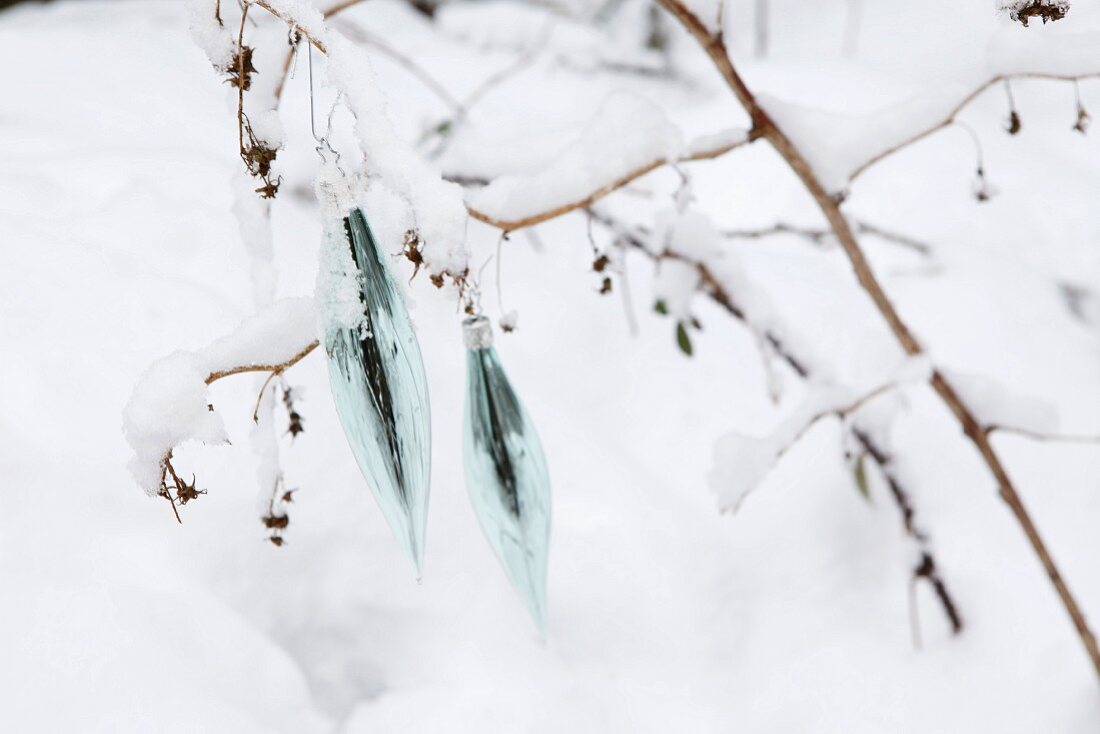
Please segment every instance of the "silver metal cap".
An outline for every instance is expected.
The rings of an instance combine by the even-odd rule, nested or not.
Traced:
[[[488,348],[493,345],[493,336],[491,324],[487,317],[478,315],[463,320],[463,335],[466,348],[472,350]]]

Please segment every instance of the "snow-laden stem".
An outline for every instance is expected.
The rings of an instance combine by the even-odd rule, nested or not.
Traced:
[[[948,126],[954,124],[959,113],[988,89],[994,85],[1014,79],[1039,79],[1075,82],[1084,79],[1100,77],[1100,73],[1090,73],[1077,75],[1025,72],[1026,73],[997,74],[965,96],[937,123],[912,135],[901,142],[880,152],[857,167],[849,176],[849,181],[853,181],[868,169],[884,159]]]
[[[678,0],[657,0],[676,18],[701,46],[752,120],[754,131],[770,143],[796,174],[823,214],[850,262],[859,283],[871,299],[906,354],[916,356],[923,353],[922,347],[894,307],[872,270],[848,221],[841,211],[838,199],[828,192],[808,162],[804,154],[784,133],[759,104],[734,67],[720,31],[713,32],[690,10]],[[1084,646],[1098,677],[1100,677],[1100,649],[1080,607],[1064,580],[1061,573],[990,440],[988,427],[982,425],[974,413],[940,371],[932,370],[930,386],[947,406],[977,450],[998,484],[1000,494],[1013,513],[1056,590]],[[964,104],[979,93],[979,88]]]
[[[315,340],[304,347],[292,357],[278,364],[247,364],[234,366],[211,372],[204,381],[208,385],[216,381],[233,375],[250,372],[269,372],[276,376],[281,374],[312,352],[320,343]]]
[[[665,165],[718,158],[733,150],[756,140],[760,136],[753,134],[749,134],[743,138],[732,142],[724,142],[714,147],[696,151],[675,159],[660,157],[626,173],[607,184],[593,191],[584,197],[538,213],[516,219],[506,219],[495,217],[472,206],[467,206],[470,217],[506,232],[511,232],[538,224],[578,210],[587,209],[599,200],[639,178]]]
[[[962,616],[939,571],[927,534],[916,522],[916,512],[909,494],[904,488],[893,467],[892,457],[883,449],[870,432],[851,425],[850,432],[854,439],[878,468],[900,513],[904,530],[917,546],[920,557],[920,563],[913,568],[910,588],[911,616],[913,627],[914,639],[919,639],[919,626],[914,593],[916,581],[922,578],[927,580],[940,603],[954,634],[960,633],[963,628]]]

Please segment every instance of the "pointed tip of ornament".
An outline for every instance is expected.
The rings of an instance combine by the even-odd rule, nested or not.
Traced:
[[[547,620],[545,594],[542,597],[529,599],[527,606],[537,630],[537,634],[539,641],[545,644],[547,637]]]
[[[418,584],[422,583],[424,556],[424,535],[423,531],[417,532],[416,528],[410,527],[410,557],[415,570],[415,577]]]

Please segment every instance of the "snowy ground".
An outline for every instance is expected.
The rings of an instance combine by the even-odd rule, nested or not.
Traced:
[[[80,0],[0,13],[0,731],[1091,732],[1100,727],[1100,693],[1068,618],[975,453],[927,389],[913,388],[894,432],[899,464],[967,627],[953,638],[928,588],[918,588],[922,650],[913,649],[907,588],[913,548],[880,481],[864,501],[842,459],[838,424],[822,422],[782,462],[736,515],[720,515],[707,481],[715,439],[732,429],[762,435],[797,403],[797,383],[777,408],[768,399],[761,361],[746,330],[701,299],[694,307],[705,327],[689,360],[677,350],[669,321],[651,314],[652,265],[631,261],[631,284],[641,333],[631,338],[620,295],[599,296],[583,219],[576,216],[539,227],[541,252],[520,234],[504,247],[504,310],[517,309],[518,331],[499,340],[500,354],[538,425],[554,477],[549,637],[541,642],[484,542],[461,483],[460,424],[464,361],[455,307],[419,276],[410,288],[433,397],[433,488],[424,584],[417,586],[345,446],[319,354],[287,375],[304,390],[305,434],[283,449],[288,486],[299,487],[285,546],[275,549],[257,522],[255,460],[247,445],[256,381],[250,375],[213,388],[219,411],[230,419],[231,448],[189,447],[177,454],[210,493],[186,508],[181,527],[163,501],[146,499],[129,475],[119,413],[148,363],[178,348],[201,348],[251,311],[247,261],[231,209],[236,141],[226,90],[190,41],[183,10],[173,2]],[[870,239],[866,245],[891,295],[946,368],[996,377],[1008,389],[1057,406],[1064,433],[1100,434],[1100,338],[1067,310],[1057,284],[1100,285],[1100,142],[1069,130],[1074,120],[1072,87],[1057,82],[1023,82],[1014,87],[1024,127],[1013,139],[1003,133],[1004,95],[993,89],[963,116],[979,134],[998,196],[986,205],[970,196],[974,159],[970,137],[950,129],[894,158],[857,182],[849,206],[856,215],[934,246],[935,267],[908,251]],[[774,2],[773,59],[743,64],[750,84],[776,97],[848,114],[868,111],[972,74],[1000,24],[988,4],[866,3],[859,55],[840,58],[843,3]],[[575,27],[519,77],[493,91],[444,160],[455,172],[501,172],[524,135],[541,136],[518,169],[571,137],[610,90],[645,94],[691,136],[745,123],[701,55],[684,40],[674,50],[680,82],[588,70],[591,43]],[[852,384],[872,384],[901,359],[836,249],[817,249],[793,236],[732,244],[805,342]],[[1100,624],[1100,454],[1095,445],[1057,445],[1001,436],[996,441],[1078,599]],[[392,0],[374,0],[348,17],[414,56],[461,97],[515,58],[515,25],[484,23],[487,12],[507,17],[508,6],[450,8],[444,37]],[[811,204],[774,155],[760,146],[691,167],[700,205],[727,227],[767,226],[778,219],[819,227]],[[315,275],[320,226],[311,190],[316,161],[309,142],[305,79],[300,69],[285,98],[284,192],[274,205],[280,295],[309,294]],[[390,96],[390,111],[409,133],[446,112],[411,76],[381,57],[375,63]],[[607,202],[620,215],[648,225],[666,207],[675,175],[657,173],[635,186],[665,203],[623,192]],[[479,263],[495,251],[495,231],[472,222],[468,231]],[[1078,2],[1064,23],[1095,33],[1100,14]],[[1100,81],[1081,85],[1085,105],[1100,113]],[[486,269],[486,305],[497,317],[493,267]],[[737,54],[748,57],[748,27],[732,38]]]

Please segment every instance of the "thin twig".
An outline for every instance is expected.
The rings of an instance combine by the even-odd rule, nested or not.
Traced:
[[[731,229],[721,231],[722,236],[731,239],[758,239],[787,234],[799,236],[809,240],[815,244],[821,244],[834,236],[831,229],[802,227],[783,222],[779,222],[768,227],[753,229]],[[910,249],[922,255],[929,255],[933,252],[931,246],[912,237],[894,232],[863,221],[854,221],[858,233],[870,235],[889,243]]]
[[[998,431],[1017,435],[1043,442],[1062,443],[1100,444],[1100,435],[1069,434],[1046,433],[1024,428],[994,424],[985,428],[989,434]]]
[[[242,11],[237,42],[237,60],[238,66],[237,71],[238,75],[237,82],[238,93],[237,114],[239,151],[243,160],[246,156],[244,141],[245,122],[244,107],[244,95],[246,84],[246,55],[244,50],[243,37],[250,4],[246,4],[242,7]]]
[[[259,423],[259,412],[264,394],[268,386],[272,381],[275,378],[281,374],[281,371],[272,371],[264,381],[258,393],[252,417],[254,423]]]
[[[161,491],[160,496],[164,497],[169,501],[178,524],[182,524],[182,520],[178,511],[175,500],[168,489],[166,479],[170,470],[174,479],[176,474],[171,466],[172,451],[170,449],[166,454],[161,463]]]

